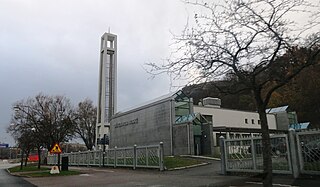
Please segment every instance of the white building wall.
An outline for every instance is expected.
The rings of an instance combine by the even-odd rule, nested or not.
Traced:
[[[200,106],[194,106],[194,111],[195,113],[199,113],[202,115],[211,115],[212,117],[212,123],[213,127],[217,127],[238,128],[243,128],[260,129],[261,127],[259,123],[258,122],[259,118],[259,114],[256,112],[251,112],[234,110],[230,109],[216,108]],[[276,116],[273,114],[267,114],[267,118],[269,127],[269,129],[277,129],[276,120]],[[215,153],[219,153],[219,147],[218,149],[219,144],[218,140],[219,134],[218,132],[214,132],[213,135],[213,149]],[[233,133],[232,134],[236,134],[242,136],[246,135],[250,135],[250,132],[246,133]],[[226,133],[227,138],[229,138],[229,134],[231,134],[231,133]]]
[[[194,111],[195,113],[199,113],[203,115],[212,115],[212,119],[213,127],[224,127],[245,128],[253,128],[260,129],[261,127],[259,123],[258,122],[259,118],[259,114],[256,112],[252,112],[242,111],[227,109],[219,108],[215,108],[200,106],[194,106]],[[269,127],[269,129],[276,129],[276,118],[274,114],[267,114],[267,118]]]

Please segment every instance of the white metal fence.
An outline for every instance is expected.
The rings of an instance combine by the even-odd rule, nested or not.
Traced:
[[[297,143],[300,171],[301,173],[306,174],[319,174],[320,176],[320,130],[316,130],[318,131],[311,131],[297,132],[296,135],[296,139]]]
[[[290,129],[289,134],[274,135],[270,137],[271,149],[272,167],[274,173],[288,174],[292,174],[296,177],[298,177],[300,173],[305,174],[315,174],[320,175],[320,130],[307,131],[301,132],[296,132]],[[258,173],[263,171],[263,161],[262,152],[263,146],[261,137],[257,137],[234,139],[225,139],[221,136],[220,140],[222,167],[222,173],[231,172],[254,172]]]
[[[162,171],[164,169],[163,156],[163,145],[161,142],[159,145],[143,146],[136,146],[124,148],[118,148],[108,149],[104,152],[100,150],[96,151],[92,151],[69,153],[61,154],[60,158],[64,157],[68,157],[68,166],[98,166],[102,167],[106,166],[117,167],[121,167],[144,168],[157,168]],[[49,155],[46,162],[50,165],[57,164],[58,162],[58,155]]]

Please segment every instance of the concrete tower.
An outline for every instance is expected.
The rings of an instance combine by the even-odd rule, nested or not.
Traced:
[[[117,65],[117,36],[109,33],[105,33],[101,38],[100,57],[99,80],[98,97],[97,120],[96,133],[97,137],[96,142],[97,148],[102,146],[98,146],[98,144],[103,144],[102,138],[109,137],[110,133],[110,120],[111,116],[115,113],[116,109],[116,92],[117,86],[116,88],[117,79],[116,81]]]

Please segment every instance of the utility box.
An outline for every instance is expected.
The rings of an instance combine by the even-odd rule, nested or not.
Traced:
[[[62,161],[61,168],[62,171],[68,171],[68,158],[69,157],[66,156],[62,157]]]

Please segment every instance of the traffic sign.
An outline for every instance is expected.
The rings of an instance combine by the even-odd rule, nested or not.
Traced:
[[[55,143],[53,147],[51,148],[50,153],[53,154],[58,154],[62,153],[62,151],[58,143]]]

